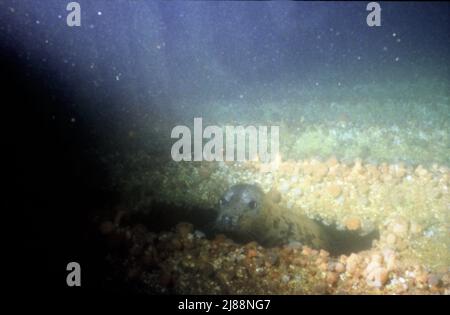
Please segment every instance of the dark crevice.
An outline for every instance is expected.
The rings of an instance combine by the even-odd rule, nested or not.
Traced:
[[[358,231],[338,230],[334,224],[327,226],[319,222],[318,223],[322,225],[328,236],[331,244],[329,251],[332,256],[347,255],[353,253],[357,253],[371,248],[374,240],[379,239],[379,233],[377,229],[365,235],[361,235]]]

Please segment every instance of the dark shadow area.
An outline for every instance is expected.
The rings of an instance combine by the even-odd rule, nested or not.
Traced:
[[[208,238],[212,238],[215,235],[212,229],[212,225],[217,215],[216,211],[213,209],[191,208],[182,207],[158,202],[154,202],[150,207],[150,210],[146,213],[139,212],[125,216],[121,222],[126,225],[143,224],[151,231],[157,233],[170,230],[176,226],[179,222],[187,222],[193,224],[194,228],[204,233]]]
[[[96,287],[96,280],[102,276],[103,268],[96,249],[92,247],[89,237],[89,218],[94,209],[105,206],[105,202],[113,202],[114,198],[104,188],[108,177],[92,150],[98,147],[99,138],[91,133],[92,123],[71,106],[77,89],[68,82],[57,80],[58,76],[49,69],[37,69],[23,63],[14,50],[0,49],[0,69],[2,69],[3,123],[6,147],[5,151],[7,176],[6,181],[7,188],[6,203],[7,214],[13,217],[6,222],[13,242],[7,256],[13,264],[14,284],[21,293],[28,293],[36,295],[44,294],[49,291],[56,292],[66,289],[67,264],[72,261],[79,262],[83,269],[85,288]],[[71,117],[77,117],[76,123],[71,122]]]
[[[355,231],[344,230],[342,231],[337,229],[335,225],[326,226],[319,222],[318,222],[325,230],[329,236],[329,238],[331,241],[331,246],[330,253],[332,256],[347,255],[353,253],[357,253],[366,250],[368,250],[372,247],[373,241],[379,239],[379,233],[376,229],[370,233],[366,235],[361,235]]]

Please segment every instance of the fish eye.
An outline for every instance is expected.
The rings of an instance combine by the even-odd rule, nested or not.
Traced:
[[[257,206],[257,202],[255,200],[251,200],[248,204],[248,205],[251,209],[255,209]]]

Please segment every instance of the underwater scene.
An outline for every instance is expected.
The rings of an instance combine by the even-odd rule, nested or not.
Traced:
[[[17,156],[14,181],[21,197],[13,199],[24,231],[24,241],[33,257],[42,257],[42,276],[70,286],[80,286],[76,274],[65,274],[80,267],[84,286],[94,291],[139,294],[268,294],[272,295],[373,294],[450,294],[450,47],[449,2],[169,1],[27,1],[0,0],[0,55],[7,93],[14,99],[9,128]]]

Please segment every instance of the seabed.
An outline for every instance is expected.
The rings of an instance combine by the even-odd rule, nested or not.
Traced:
[[[447,128],[418,130],[407,124],[401,128],[397,126],[362,128],[344,119],[335,122],[286,128],[280,149],[282,158],[275,163],[247,162],[176,162],[140,151],[131,154],[113,167],[117,186],[123,197],[116,216],[105,217],[99,223],[100,231],[111,246],[110,262],[124,281],[137,284],[140,290],[150,293],[207,294],[450,294],[450,170],[447,165],[450,152]],[[211,235],[205,232],[207,225],[200,217],[215,208],[220,197],[230,186],[237,183],[259,184],[266,193],[275,193],[281,196],[280,203],[285,208],[305,215],[339,231],[347,231],[363,237],[376,231],[378,235],[367,248],[354,252],[344,252],[339,255],[297,244],[287,244],[267,249],[254,242],[239,244],[223,235]],[[138,220],[122,219],[138,214],[151,216],[157,205],[165,204],[164,216],[172,218],[173,225],[154,230]],[[117,245],[127,249],[120,255],[114,255]],[[392,155],[405,157],[402,161]],[[434,159],[427,163],[432,152]],[[182,217],[177,209],[184,209]]]

